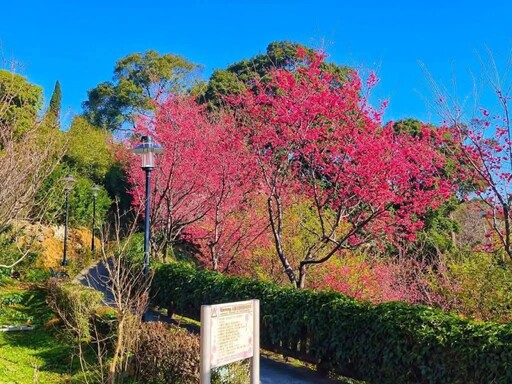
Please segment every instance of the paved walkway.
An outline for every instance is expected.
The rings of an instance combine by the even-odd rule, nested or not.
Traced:
[[[340,383],[337,381],[329,380],[313,371],[304,367],[297,367],[281,362],[275,361],[269,358],[260,356],[260,384],[329,384]],[[108,305],[113,303],[112,295],[108,288],[104,283],[108,274],[104,265],[101,263],[81,272],[74,280],[74,281],[91,287],[103,292],[105,296],[105,303]],[[150,309],[145,315],[145,321],[160,321],[170,323],[176,323],[176,321],[156,311]],[[188,329],[193,332],[198,332],[198,327],[193,326]]]

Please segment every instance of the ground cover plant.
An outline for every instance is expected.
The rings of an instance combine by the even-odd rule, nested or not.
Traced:
[[[76,361],[71,360],[73,349],[71,344],[51,325],[54,314],[46,304],[46,295],[41,289],[17,285],[4,284],[0,285],[0,325],[30,325],[34,330],[23,332],[0,332],[0,382],[39,383],[66,383],[73,379],[73,373],[80,371]]]

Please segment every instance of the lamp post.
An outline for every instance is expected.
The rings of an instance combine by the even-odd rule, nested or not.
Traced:
[[[154,162],[155,158],[155,154],[162,153],[164,149],[154,142],[150,136],[143,136],[141,139],[141,144],[132,149],[133,153],[141,155],[142,162],[141,167],[145,172],[146,179],[145,188],[145,220],[144,243],[144,273],[146,276],[149,272],[149,257],[150,227],[150,174],[155,165]]]
[[[95,226],[96,206],[96,200],[100,187],[96,184],[92,186],[93,200],[93,204],[92,225],[92,230],[91,247],[91,251],[94,256],[95,250]]]
[[[69,209],[69,193],[72,189],[76,181],[70,173],[64,178],[65,184],[64,188],[65,192],[65,200],[66,212],[65,217],[64,240],[64,246],[63,253],[62,266],[66,266],[68,264],[67,259],[67,237],[68,231]]]

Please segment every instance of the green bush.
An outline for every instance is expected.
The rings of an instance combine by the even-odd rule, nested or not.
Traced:
[[[47,281],[47,280],[51,275],[48,269],[42,268],[32,267],[31,269],[27,269],[24,274],[23,277],[23,281],[33,283],[43,283]]]
[[[123,252],[123,256],[133,264],[143,265],[144,255],[143,249],[144,241],[144,233],[138,232],[130,236],[127,241],[122,252]],[[149,259],[152,261],[152,258]]]
[[[249,361],[251,361],[247,359],[230,363],[226,365],[213,369],[211,375],[211,384],[227,384],[242,383],[246,383],[250,382],[250,368]]]
[[[377,305],[359,302],[335,292],[321,292],[288,288],[253,280],[225,276],[211,271],[197,270],[177,263],[157,266],[153,282],[153,303],[199,320],[200,305],[252,299],[259,299],[261,304],[261,345],[268,348],[315,363],[322,369],[333,370],[346,376],[375,383],[499,383],[512,383],[512,324],[482,323],[461,319],[453,315],[425,306],[413,306],[402,303],[388,303]]]
[[[459,252],[459,254],[450,255],[446,262],[447,266],[444,276],[445,280],[433,280],[433,289],[444,297],[445,301],[457,312],[465,316],[482,320],[497,320],[508,323],[512,318],[512,271],[511,266],[493,254],[481,252]]]

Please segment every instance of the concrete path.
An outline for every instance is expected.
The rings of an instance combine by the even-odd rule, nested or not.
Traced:
[[[262,356],[260,358],[260,384],[332,384],[339,383],[339,381],[330,380],[305,367],[297,367]],[[100,263],[81,272],[73,281],[91,287],[104,293],[104,301],[106,305],[112,305],[113,301],[112,295],[106,284],[108,273],[104,265]],[[151,309],[145,315],[145,321],[159,321],[176,324],[176,321]],[[199,328],[195,326],[186,326],[190,331],[198,333]]]

